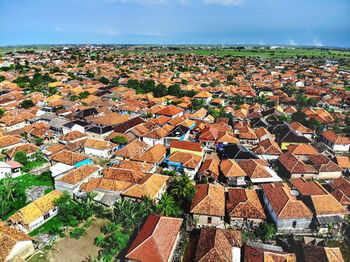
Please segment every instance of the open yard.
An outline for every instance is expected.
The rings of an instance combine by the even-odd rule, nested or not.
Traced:
[[[28,262],[74,262],[88,261],[92,258],[97,257],[100,248],[94,245],[94,239],[98,236],[102,234],[100,230],[102,226],[106,225],[110,221],[106,220],[97,218],[88,228],[83,236],[79,239],[70,238],[69,234],[67,233],[65,238],[57,240],[54,246],[55,247],[48,250],[44,248],[31,258]]]
[[[326,50],[306,48],[286,49],[237,49],[233,48],[221,49],[209,49],[208,50],[202,49],[184,49],[172,51],[166,51],[159,50],[153,51],[145,50],[145,52],[140,51],[136,51],[136,53],[154,52],[159,53],[169,54],[174,53],[191,53],[199,55],[209,55],[213,54],[220,55],[242,56],[247,57],[261,57],[284,58],[293,57],[298,56],[308,58],[329,58],[327,59],[336,58],[350,58],[350,51]],[[131,51],[122,50],[119,52],[126,53],[134,53]]]

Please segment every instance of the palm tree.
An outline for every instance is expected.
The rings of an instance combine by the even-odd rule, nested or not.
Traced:
[[[181,179],[171,181],[170,186],[170,193],[175,199],[177,203],[184,208],[185,208],[189,201],[190,202],[193,198],[195,193],[195,189],[193,185],[192,184],[190,177],[186,174],[184,174],[184,175],[179,178]]]
[[[170,194],[165,193],[161,199],[156,207],[158,214],[162,215],[171,216],[175,216],[177,215],[179,211],[172,196],[168,195]]]
[[[14,193],[16,189],[17,186],[15,182],[11,176],[12,175],[6,174],[6,178],[3,181],[3,185],[7,193],[6,198],[7,200],[11,199],[13,203],[15,202],[14,197]]]
[[[140,213],[141,213],[143,217],[147,216],[155,211],[155,206],[153,200],[148,196],[143,196],[142,198],[142,202],[140,206]]]

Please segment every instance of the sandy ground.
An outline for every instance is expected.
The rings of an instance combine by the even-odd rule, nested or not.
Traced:
[[[89,258],[93,258],[97,256],[100,249],[94,245],[94,239],[101,234],[100,228],[109,222],[106,220],[99,220],[93,222],[82,237],[78,240],[70,238],[68,233],[65,238],[57,240],[55,246],[58,251],[52,250],[48,253],[47,258],[49,261],[58,262],[77,262],[88,261]]]

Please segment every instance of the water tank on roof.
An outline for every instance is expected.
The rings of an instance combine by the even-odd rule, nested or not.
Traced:
[[[296,197],[300,195],[300,193],[296,190],[292,190],[290,191],[291,195],[296,196]]]

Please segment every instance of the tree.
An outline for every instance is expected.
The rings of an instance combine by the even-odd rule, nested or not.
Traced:
[[[106,85],[110,82],[109,81],[106,77],[102,76],[99,80],[100,82]]]
[[[275,229],[273,225],[266,222],[264,222],[264,223],[260,225],[258,229],[256,231],[256,235],[261,239],[264,241],[266,241],[270,239],[275,232]]]
[[[123,136],[116,136],[112,138],[111,141],[112,142],[119,145],[124,145],[128,143],[127,139]]]
[[[181,91],[181,87],[177,84],[173,85],[172,85],[168,87],[168,94],[171,95],[178,97],[180,96]]]
[[[283,114],[281,116],[280,114],[280,119],[287,122],[287,123],[291,123],[291,121],[292,121],[290,117]]]
[[[19,152],[16,152],[14,156],[14,160],[23,165],[25,165],[27,163],[28,159],[26,154],[22,151],[17,151]]]
[[[179,211],[172,196],[171,196],[167,193],[165,193],[160,200],[158,204],[157,206],[156,204],[156,210],[158,214],[168,216],[177,216],[179,212]]]
[[[0,109],[0,117],[4,115],[5,111],[1,108]]]
[[[306,114],[302,111],[298,110],[296,113],[292,114],[291,119],[292,117],[292,120],[300,123],[304,125],[307,123],[307,118]]]
[[[309,106],[314,107],[318,104],[317,103],[316,99],[312,97],[313,98],[311,98],[307,100],[307,105]]]
[[[205,105],[205,100],[203,99],[194,99],[191,103],[191,108],[192,110],[196,110],[196,111],[204,107]]]
[[[193,199],[196,192],[195,188],[192,183],[190,177],[186,174],[184,174],[178,179],[175,178],[171,180],[168,189],[168,193],[173,197],[175,201],[182,209],[186,211],[189,209],[192,199]]]
[[[27,109],[36,105],[34,103],[31,99],[26,99],[28,100],[23,100],[21,103],[21,107],[25,109]]]
[[[42,145],[44,143],[44,139],[37,137],[35,139],[35,144],[38,146]]]
[[[84,92],[79,93],[79,97],[80,99],[84,99],[88,97],[90,94],[88,91],[84,91]]]
[[[302,93],[298,95],[296,99],[299,106],[301,108],[305,107],[307,104],[307,96]]]
[[[321,122],[317,119],[313,117],[314,118],[311,118],[307,125],[308,125],[308,127],[316,131],[317,135],[318,134],[322,133],[323,129]]]

